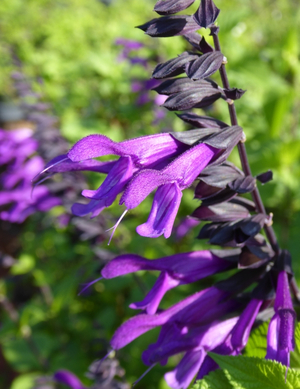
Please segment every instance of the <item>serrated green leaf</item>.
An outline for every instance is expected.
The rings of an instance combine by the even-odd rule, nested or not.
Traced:
[[[227,378],[235,389],[280,389],[284,388],[289,389],[300,389],[300,372],[294,369],[288,368],[287,377],[285,381],[285,377],[287,368],[278,362],[253,357],[235,356],[223,356],[212,353],[208,353],[219,365],[223,370]]]
[[[292,368],[296,368],[299,369],[300,367],[300,324],[299,322],[296,326],[295,331],[295,344],[296,346],[294,352],[291,352],[290,357],[290,364]]]
[[[262,324],[252,332],[247,344],[244,353],[242,354],[249,357],[253,357],[264,358],[266,354],[267,340],[268,322],[266,322]]]
[[[222,370],[219,369],[212,372],[201,380],[198,380],[192,388],[193,389],[232,389],[232,385],[231,385],[226,377],[226,376]]]

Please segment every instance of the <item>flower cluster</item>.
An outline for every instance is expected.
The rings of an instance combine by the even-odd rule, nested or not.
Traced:
[[[21,223],[31,214],[37,211],[47,211],[56,205],[61,204],[61,200],[57,197],[52,195],[46,186],[42,185],[38,187],[36,191],[32,192],[32,180],[44,165],[43,159],[37,155],[33,155],[36,151],[38,147],[38,143],[32,136],[32,130],[27,128],[12,131],[0,130],[0,165],[2,171],[0,175],[0,219],[15,223]]]
[[[191,216],[193,224],[204,222],[197,239],[207,239],[210,244],[224,247],[217,250],[189,252],[152,260],[133,254],[121,255],[109,262],[102,270],[102,278],[109,279],[141,270],[160,271],[156,282],[143,300],[131,304],[130,308],[141,310],[141,313],[122,324],[115,333],[111,341],[112,349],[118,350],[153,328],[160,326],[161,330],[156,343],[150,345],[142,354],[143,363],[151,367],[158,363],[165,365],[169,357],[180,353],[184,354],[177,367],[165,375],[166,382],[174,389],[187,388],[195,377],[200,379],[219,366],[208,355],[209,350],[224,355],[238,355],[243,350],[256,319],[269,307],[274,313],[269,326],[266,358],[276,360],[289,367],[289,354],[294,348],[294,332],[295,314],[289,289],[293,275],[289,253],[279,248],[272,227],[272,216],[266,214],[257,186],[258,181],[265,183],[272,178],[271,171],[252,177],[244,144],[245,138],[236,116],[234,101],[242,97],[244,90],[229,87],[225,67],[226,59],[221,52],[215,21],[220,11],[211,0],[202,0],[194,15],[176,15],[190,6],[195,0],[158,0],[154,9],[160,16],[139,27],[152,37],[167,37],[181,35],[192,45],[192,49],[156,67],[152,76],[157,79],[166,79],[154,90],[168,97],[163,106],[172,111],[189,111],[178,115],[181,120],[193,126],[193,129],[180,133],[173,132],[142,137],[117,143],[101,135],[92,135],[81,140],[66,154],[51,160],[41,175],[86,169],[108,175],[98,190],[84,190],[82,195],[91,201],[87,204],[74,204],[72,208],[76,215],[97,215],[121,194],[120,205],[124,204],[127,211],[136,207],[156,189],[148,220],[136,228],[139,234],[147,237],[170,236],[183,191],[196,181],[195,198],[203,201]],[[236,270],[230,277],[192,295],[164,310],[159,307],[165,293],[178,286],[196,282],[205,277],[234,268]],[[208,107],[219,98],[228,104],[231,122],[230,126],[211,117],[199,115],[189,110]],[[242,171],[226,159],[236,144],[241,158]],[[214,49],[196,31],[202,28],[209,28],[214,42]],[[118,160],[102,162],[94,159],[106,155],[118,155]],[[207,78],[220,70],[222,86]],[[241,196],[250,192],[253,202]],[[259,232],[264,228],[266,237]]]

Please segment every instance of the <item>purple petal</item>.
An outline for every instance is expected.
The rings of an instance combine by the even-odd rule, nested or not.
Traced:
[[[163,133],[127,140],[123,142],[117,143],[102,135],[91,135],[77,142],[68,153],[68,157],[73,161],[80,161],[107,155],[131,156],[134,163],[140,166],[147,166],[153,163],[157,163],[161,160],[167,158],[180,151],[186,150],[187,147],[167,133]]]
[[[88,198],[96,200],[105,200],[105,206],[110,206],[113,202],[117,196],[124,188],[126,184],[132,176],[133,172],[133,165],[132,161],[130,157],[121,157],[113,166],[106,178],[99,188],[98,190],[83,190],[82,195]]]
[[[121,157],[113,166],[106,178],[98,190],[95,191],[91,190],[84,190],[82,193],[84,196],[92,199],[89,204],[79,204],[77,203],[72,206],[72,213],[78,216],[83,216],[92,213],[92,217],[96,216],[106,207],[110,206],[114,201],[120,192],[122,192],[125,186],[128,181],[132,177],[133,167],[132,161],[130,157]]]
[[[179,185],[180,189],[184,189],[190,186],[204,168],[208,165],[210,161],[217,153],[217,149],[202,143],[191,148],[179,156],[165,168],[160,171],[147,169],[141,171],[135,175],[128,185],[120,201],[120,205],[124,203],[128,209],[132,209],[139,205],[153,190],[162,185],[170,184],[175,182]]]
[[[274,307],[275,311],[277,311],[282,308],[286,308],[293,309],[293,304],[291,298],[289,287],[289,282],[287,273],[285,271],[281,271],[278,275],[276,293],[276,295]]]
[[[158,326],[160,326],[166,323],[175,321],[179,324],[180,322],[184,326],[188,325],[191,323],[195,324],[203,322],[203,318],[207,318],[210,310],[217,306],[218,302],[228,296],[228,293],[218,290],[217,288],[212,287],[199,292],[185,299],[163,312],[158,314],[153,315],[141,314],[130,319],[120,326],[115,333],[111,341],[112,347],[116,350],[122,348],[142,334]],[[198,309],[201,305],[201,310]]]
[[[203,348],[206,352],[220,345],[226,338],[238,320],[238,316],[227,321],[211,323],[207,325],[194,328],[184,331],[172,323],[171,328],[169,324],[166,324],[162,329],[157,342],[149,346],[147,350],[143,354],[143,362],[149,365],[159,362],[181,352],[199,348]]]
[[[144,299],[140,302],[130,304],[130,308],[135,309],[141,309],[146,310],[149,315],[155,314],[160,303],[166,292],[171,289],[174,288],[180,284],[180,281],[173,278],[169,276],[167,272],[162,272],[156,281],[154,285]]]
[[[204,360],[200,368],[196,378],[195,381],[200,380],[211,372],[219,368],[218,364],[209,356],[207,355]]]
[[[182,359],[176,368],[171,372],[165,374],[165,379],[167,383],[171,388],[176,389],[186,389],[189,385],[193,379],[200,367],[206,355],[205,351],[201,348],[200,350],[187,352]]]
[[[86,388],[81,382],[74,374],[67,370],[58,370],[54,375],[54,380],[58,382],[66,385],[73,389],[86,389]]]
[[[154,238],[160,236],[164,234],[165,238],[169,238],[171,234],[173,226],[178,210],[181,200],[182,194],[179,188],[176,183],[164,185],[159,187],[154,197],[152,207],[147,222],[137,227],[136,231],[137,231],[139,235]]]
[[[101,273],[104,278],[108,279],[127,274],[141,270],[156,270],[169,272],[172,277],[188,283],[194,282],[220,271],[236,266],[231,262],[220,258],[207,250],[203,250],[177,254],[153,260],[149,260],[140,256],[133,254],[125,254],[117,257],[106,264]]]
[[[239,320],[232,332],[231,341],[233,348],[239,351],[244,348],[248,340],[252,326],[255,320],[263,301],[262,300],[252,299],[246,308],[240,316]]]
[[[93,218],[100,214],[102,211],[106,206],[105,204],[105,200],[91,200],[88,204],[84,204],[78,203],[73,204],[71,208],[72,213],[77,216],[85,216],[91,213],[91,218]]]
[[[185,217],[183,220],[182,219],[176,229],[176,235],[177,239],[182,239],[192,228],[197,226],[201,223],[199,220],[189,217]]]

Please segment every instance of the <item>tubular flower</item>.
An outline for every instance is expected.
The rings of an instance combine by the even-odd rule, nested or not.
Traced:
[[[182,190],[190,186],[204,168],[219,154],[220,150],[204,143],[189,145],[175,138],[172,134],[163,133],[155,135],[146,136],[117,143],[102,135],[91,135],[81,140],[74,145],[67,155],[58,157],[50,161],[42,173],[52,174],[58,172],[81,170],[89,170],[107,173],[107,177],[97,190],[85,190],[81,193],[91,201],[87,204],[74,204],[72,210],[75,215],[82,216],[91,213],[91,217],[97,216],[104,208],[109,207],[120,193],[124,192],[119,204],[125,204],[127,210],[135,208],[153,191],[157,189],[153,202],[148,221],[136,229],[141,236],[156,237],[164,234],[166,238],[170,236],[175,218],[181,201]],[[120,157],[117,161],[99,162],[91,159],[112,154]]]
[[[114,259],[107,264],[102,271],[102,276],[107,279],[141,270],[157,270],[161,272],[155,284],[143,301],[131,304],[130,307],[134,309],[145,309],[148,314],[155,314],[162,298],[167,291],[180,285],[195,282],[208,276],[235,267],[235,262],[221,258],[207,250],[205,251],[199,251],[177,254],[153,260],[149,260],[140,256],[132,254],[122,255]]]
[[[125,255],[117,257],[105,266],[102,272],[103,278],[110,278],[140,270],[160,270],[161,274],[152,289],[142,303],[135,303],[130,307],[145,309],[144,312],[128,320],[117,329],[111,341],[112,349],[117,350],[124,347],[138,337],[156,327],[161,327],[160,334],[156,343],[152,344],[143,352],[142,359],[146,365],[152,366],[158,363],[165,365],[169,357],[181,353],[185,354],[175,370],[164,375],[167,382],[173,389],[187,388],[195,376],[201,377],[219,366],[210,362],[207,352],[212,351],[222,354],[238,355],[246,344],[253,324],[262,304],[262,300],[254,299],[250,301],[240,316],[235,316],[222,321],[224,315],[231,315],[242,305],[232,297],[253,282],[253,276],[257,277],[262,272],[255,270],[252,275],[241,272],[215,285],[194,294],[165,310],[156,310],[165,292],[170,289],[182,284],[194,282],[204,277],[226,269],[231,268],[238,256],[238,249],[233,252],[225,258],[225,253],[232,250],[220,250],[218,256],[208,251],[185,253],[150,261],[142,257],[134,255]]]
[[[281,271],[278,275],[276,295],[274,306],[275,313],[269,324],[267,340],[267,351],[266,358],[269,359],[275,360],[289,367],[290,357],[290,351],[293,351],[295,347],[294,331],[296,315],[294,311],[289,289],[289,282],[287,273],[285,271]]]

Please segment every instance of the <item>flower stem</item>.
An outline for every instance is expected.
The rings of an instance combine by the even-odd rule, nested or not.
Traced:
[[[243,171],[246,176],[251,175],[251,171],[248,159],[245,145],[243,142],[239,142],[237,146],[240,158]],[[277,255],[281,251],[274,231],[272,226],[264,224],[264,228],[265,232],[268,239],[272,248]],[[257,186],[251,193],[255,205],[258,212],[266,215],[267,217],[266,211],[259,192]],[[222,64],[219,70],[222,81],[223,87],[227,89],[230,88],[228,79],[226,69],[224,64]],[[231,125],[238,125],[237,115],[234,103],[230,103],[232,104],[228,104],[231,123]],[[217,30],[211,33],[212,34],[216,51],[221,51],[219,39]]]

